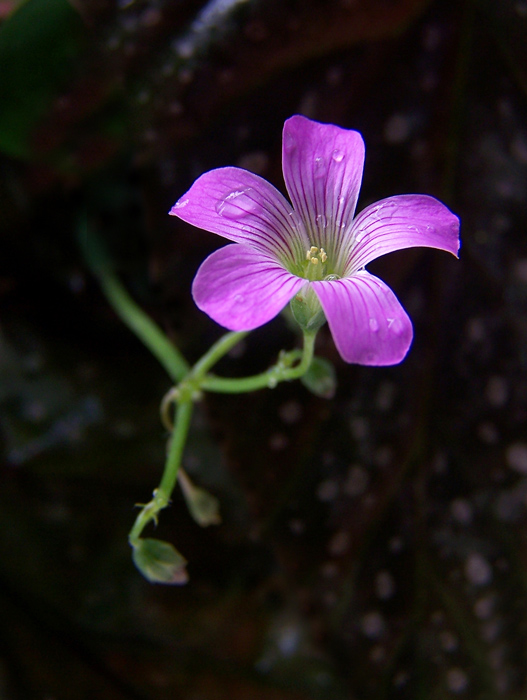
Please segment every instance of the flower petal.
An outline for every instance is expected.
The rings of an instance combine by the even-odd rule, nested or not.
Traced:
[[[214,252],[202,263],[193,281],[192,292],[194,300],[198,307],[219,324],[233,331],[248,331],[263,325],[277,315],[307,281],[290,273],[268,256],[247,246],[234,244],[226,246]]]
[[[351,277],[332,281],[313,282],[313,287],[320,301],[325,314],[338,351],[345,361],[364,365],[380,366],[398,364],[405,356],[413,339],[413,331],[411,321],[392,290],[382,280],[362,270]]]
[[[358,132],[341,128],[330,124],[322,124],[297,115],[285,121],[283,133],[283,167],[285,183],[295,209],[302,219],[310,235],[310,245],[324,247],[329,256],[339,257],[348,237],[348,232],[354,215],[362,178],[365,149],[363,139]],[[332,264],[338,264],[336,258]]]
[[[460,244],[459,235],[459,219],[444,205],[435,198],[425,195],[400,195],[387,198],[371,205],[362,211],[354,221],[351,233],[356,241],[346,265],[349,275],[380,256],[393,251],[411,247],[431,247],[447,251],[457,256]]]
[[[172,208],[170,213],[193,225],[219,235],[232,241],[252,246],[262,251],[269,253],[283,261],[291,261],[296,257],[303,258],[308,247],[306,235],[295,223],[296,219],[292,207],[282,194],[266,180],[244,169],[233,167],[225,167],[206,172],[197,179],[189,190]]]

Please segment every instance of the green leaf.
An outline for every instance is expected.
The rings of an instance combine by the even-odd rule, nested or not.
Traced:
[[[188,579],[186,568],[186,560],[170,543],[151,538],[138,539],[132,544],[133,550],[132,558],[136,566],[146,579],[153,583],[180,585],[187,583]]]
[[[84,26],[79,15],[67,0],[28,0],[0,26],[0,105],[0,150],[14,157],[28,158],[31,154],[31,139],[33,132],[72,73],[72,69],[82,47],[84,35]]]

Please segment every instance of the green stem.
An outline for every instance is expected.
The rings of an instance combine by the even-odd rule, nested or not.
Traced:
[[[193,378],[200,378],[215,364],[238,343],[247,336],[248,332],[229,332],[223,336],[215,343],[211,347],[192,368],[191,374]]]
[[[173,434],[171,438],[170,446],[164,473],[158,491],[162,495],[169,499],[175,486],[183,452],[189,430],[193,409],[193,402],[180,402],[177,408],[175,426]]]
[[[158,488],[154,491],[152,500],[142,508],[129,535],[129,541],[132,546],[136,545],[145,526],[151,521],[157,522],[157,514],[170,503],[170,498],[175,486],[188,433],[193,410],[193,404],[190,400],[178,403],[174,430],[170,442],[169,449],[161,482]]]
[[[298,351],[284,354],[277,364],[262,373],[253,376],[241,378],[223,378],[211,374],[202,377],[199,383],[199,388],[204,390],[225,393],[239,393],[248,392],[264,388],[273,388],[280,382],[299,378],[305,374],[309,368],[313,358],[316,333],[304,332],[304,346],[300,362],[295,367],[290,365],[298,358]]]
[[[99,279],[103,292],[114,310],[125,324],[143,343],[158,360],[165,369],[174,382],[181,381],[189,371],[189,366],[184,358],[159,327],[150,318],[132,299],[116,276],[107,271],[99,271]]]
[[[78,233],[79,237],[79,244],[86,261],[92,272],[99,280],[102,290],[111,306],[123,322],[144,344],[162,365],[175,383],[182,380],[191,368],[179,351],[169,340],[163,332],[133,300],[113,271],[110,259],[103,243],[93,231],[89,231],[87,216],[81,219]]]

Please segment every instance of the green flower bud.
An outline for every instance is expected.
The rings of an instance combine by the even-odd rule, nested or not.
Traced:
[[[181,488],[191,515],[196,522],[202,527],[206,527],[210,525],[218,525],[221,523],[220,506],[218,499],[203,488],[198,487],[194,485],[184,470],[180,469],[179,476],[179,480]]]
[[[300,290],[293,298],[290,303],[290,306],[293,316],[304,332],[315,332],[325,323],[326,319],[318,298],[309,285]]]
[[[187,583],[188,579],[188,574],[186,570],[186,560],[170,543],[151,538],[141,538],[132,543],[133,551],[132,557],[135,565],[146,579],[153,583],[180,585]]]

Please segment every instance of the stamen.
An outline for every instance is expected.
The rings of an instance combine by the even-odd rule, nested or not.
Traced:
[[[317,246],[311,246],[309,250],[306,251],[306,260],[308,264],[304,271],[308,279],[313,281],[323,278],[325,271],[325,263],[327,262],[328,258],[326,251],[322,248],[319,249]]]

